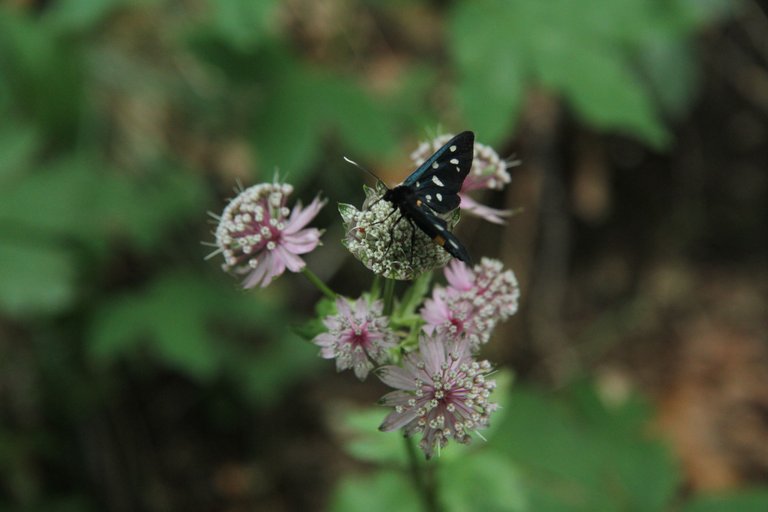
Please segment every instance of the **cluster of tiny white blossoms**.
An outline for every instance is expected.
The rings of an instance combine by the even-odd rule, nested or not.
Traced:
[[[426,300],[421,312],[425,321],[424,330],[429,333],[439,329],[445,329],[468,340],[472,350],[478,350],[479,346],[488,342],[494,329],[499,322],[507,319],[517,311],[520,292],[516,277],[511,270],[504,271],[500,261],[487,258],[483,258],[473,269],[455,259],[445,270],[448,287],[434,287],[432,298]]]
[[[387,360],[388,350],[396,346],[398,338],[389,327],[389,319],[382,315],[383,305],[379,299],[370,303],[362,296],[351,306],[348,300],[340,297],[336,301],[337,313],[326,317],[323,321],[327,331],[316,336],[312,341],[321,347],[321,356],[326,359],[336,359],[337,372],[352,368],[356,376],[361,380],[365,379],[375,363],[381,364]]]
[[[306,265],[298,255],[310,252],[319,244],[320,230],[313,228],[303,229],[317,214],[325,203],[317,198],[304,209],[299,202],[292,210],[287,207],[287,198],[293,191],[291,184],[275,183],[260,183],[244,190],[231,200],[222,213],[215,233],[218,250],[213,254],[222,253],[224,258],[222,269],[240,274],[248,274],[244,282],[244,287],[249,288],[257,285],[266,286],[287,268],[296,273]]]
[[[460,193],[462,210],[496,224],[502,224],[506,221],[502,218],[511,215],[512,211],[495,209],[479,203],[466,193],[475,190],[487,189],[500,190],[512,181],[508,169],[518,163],[503,160],[494,149],[487,145],[475,141],[474,145],[473,160],[470,172],[464,181]],[[410,156],[415,165],[420,165],[433,153],[452,138],[453,134],[443,134],[428,142],[422,142]]]
[[[365,188],[366,198],[360,211],[352,205],[340,203],[339,208],[346,233],[343,243],[348,250],[370,270],[376,274],[390,279],[411,280],[423,273],[446,264],[452,258],[443,248],[435,244],[424,232],[412,225],[408,218],[401,218],[400,212],[389,202],[381,199],[385,191],[384,186],[378,185],[376,189]],[[447,217],[449,228],[453,229],[459,218],[458,209]]]
[[[406,356],[402,366],[384,366],[377,371],[379,378],[386,384],[396,389],[381,398],[380,403],[394,408],[381,425],[379,430],[390,431],[403,428],[406,436],[422,433],[420,447],[429,459],[436,449],[441,450],[450,439],[466,445],[472,440],[469,432],[487,427],[491,413],[497,409],[497,404],[489,401],[496,382],[485,378],[493,369],[488,361],[474,361],[465,340],[441,333],[435,335],[421,334],[419,350]]]

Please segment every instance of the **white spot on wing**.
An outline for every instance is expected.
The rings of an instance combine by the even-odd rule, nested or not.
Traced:
[[[455,158],[451,159],[450,162],[452,164],[457,165],[459,164],[459,160]]]
[[[434,169],[437,169],[439,166],[438,162],[434,162],[432,165],[433,170]]]
[[[432,180],[436,185],[441,187],[445,185],[443,183],[435,174],[433,177],[432,175]]]
[[[456,248],[458,248],[458,247],[457,243],[453,240],[449,240],[450,245]]]
[[[456,170],[457,172],[461,172],[461,170],[459,166],[456,166]]]
[[[455,152],[457,148],[457,146],[456,145],[452,145],[452,147],[451,145],[449,149],[450,151],[451,152]]]
[[[442,200],[442,195],[439,193],[437,193],[436,196],[437,200],[441,202]]]
[[[434,224],[434,225],[440,232],[445,231],[445,228],[441,225],[437,223]]]
[[[427,194],[425,197],[428,202],[431,201],[432,198],[431,195]]]

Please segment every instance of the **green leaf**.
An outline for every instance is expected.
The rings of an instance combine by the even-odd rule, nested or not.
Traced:
[[[315,307],[316,316],[310,320],[293,328],[296,334],[309,341],[318,335],[326,331],[323,321],[326,317],[336,313],[335,301],[324,297],[318,301]]]
[[[65,310],[72,302],[76,296],[75,263],[73,256],[64,248],[57,244],[37,244],[24,241],[16,241],[0,238],[0,307],[5,313],[14,315],[49,314]]]
[[[17,123],[3,123],[0,127],[0,186],[7,187],[11,180],[16,179],[23,173],[27,171],[32,162],[32,158],[41,145],[41,139],[37,130],[30,126]]]
[[[153,283],[147,290],[117,297],[102,306],[94,316],[88,346],[89,353],[95,362],[105,365],[120,357],[135,353],[141,347],[147,347],[154,356],[171,367],[200,379],[211,378],[218,366],[218,353],[215,347],[216,341],[208,330],[207,325],[210,320],[208,289],[191,276],[177,275],[165,277]]]
[[[574,388],[569,401],[519,389],[513,392],[506,420],[490,441],[491,446],[515,460],[528,476],[532,510],[619,511],[631,506],[632,510],[654,512],[663,510],[673,497],[679,479],[676,466],[664,446],[646,437],[643,430],[648,415],[638,414],[639,406],[634,401],[616,409],[607,409],[590,387]]]
[[[528,506],[524,482],[518,469],[507,459],[496,454],[484,451],[442,466],[439,473],[441,496],[447,512],[493,511],[504,512],[525,512],[533,509]]]
[[[84,71],[83,56],[74,42],[60,38],[44,24],[15,10],[0,7],[0,61],[3,65],[4,79],[14,98],[13,106],[15,111],[34,118],[36,125],[40,127],[59,145],[72,141],[77,133],[83,97]]]
[[[457,94],[467,120],[471,121],[481,137],[492,142],[515,124],[526,89],[543,86],[564,99],[584,122],[601,130],[622,132],[637,136],[657,148],[669,143],[669,135],[658,114],[663,110],[679,116],[690,104],[695,76],[690,59],[686,57],[692,34],[718,8],[697,10],[688,0],[674,0],[670,2],[648,2],[644,0],[584,0],[575,10],[570,0],[550,0],[546,2],[491,0],[458,3],[452,14],[449,27],[451,52],[459,73]],[[682,62],[681,69],[674,68],[674,62]],[[660,41],[669,52],[658,48]]]
[[[395,316],[402,317],[408,316],[414,314],[418,306],[422,303],[424,298],[429,291],[432,278],[432,272],[426,272],[413,281],[397,306],[395,310]]]
[[[461,73],[456,91],[458,100],[467,122],[483,140],[491,144],[497,143],[513,129],[521,109],[528,64],[524,52],[515,51],[515,41],[500,42],[509,39],[507,27],[511,20],[506,19],[504,8],[489,12],[483,2],[464,2],[459,5],[450,22],[451,48]]]
[[[317,357],[317,349],[295,336],[282,332],[274,332],[272,341],[263,346],[247,350],[237,350],[225,349],[223,370],[238,383],[247,399],[260,406],[269,406],[282,396],[283,392],[296,382],[307,378],[322,368],[323,360]],[[264,320],[263,324],[271,323],[274,330],[280,330],[284,324],[274,320],[280,318],[281,311],[273,311],[270,320]]]
[[[101,179],[93,172],[96,165],[86,159],[70,158],[49,163],[46,169],[27,174],[6,185],[3,192],[3,201],[0,201],[0,222],[10,227],[9,231],[23,233],[25,237],[43,234],[49,236],[80,238],[93,235],[95,227],[100,219],[99,212],[94,210],[94,204],[98,202],[96,198],[100,191]]]
[[[667,142],[668,134],[659,122],[649,93],[632,73],[616,52],[604,48],[590,47],[574,48],[565,41],[562,47],[550,48],[540,53],[535,63],[539,80],[545,85],[563,93],[573,107],[586,121],[601,129],[623,131],[639,135],[656,147],[660,147]]]
[[[212,24],[215,31],[223,39],[240,50],[247,50],[262,41],[270,32],[274,31],[276,20],[275,13],[278,2],[274,0],[217,0],[209,4],[213,11]]]
[[[253,139],[259,163],[264,172],[270,174],[277,168],[281,173],[290,175],[292,183],[300,183],[304,178],[310,162],[318,156],[321,142],[331,133],[339,134],[343,143],[348,144],[354,151],[382,155],[395,148],[393,117],[380,99],[375,99],[351,78],[325,73],[312,69],[296,60],[288,52],[276,50],[277,55],[282,55],[281,64],[264,88],[263,100],[253,122]]]
[[[358,512],[362,510],[369,512],[417,512],[421,510],[419,499],[413,490],[413,483],[406,479],[402,474],[388,471],[381,471],[367,477],[350,477],[341,481],[332,499],[329,509],[334,512]]]
[[[46,15],[44,21],[57,31],[68,32],[75,32],[87,30],[93,28],[119,6],[130,3],[132,0],[61,0],[51,5],[50,9],[46,9]]]
[[[344,450],[351,456],[360,460],[385,465],[394,465],[404,467],[407,461],[403,436],[401,432],[394,432],[384,433],[377,429],[391,409],[380,407],[371,409],[346,411],[339,413],[342,421],[331,425],[334,429],[338,438],[343,442]]]
[[[691,44],[679,38],[667,38],[656,34],[640,51],[638,57],[638,63],[642,68],[642,73],[652,88],[661,109],[671,118],[680,118],[686,113],[696,97],[697,86],[699,78],[696,66],[697,59]],[[669,76],[674,76],[675,80],[670,80]]]
[[[695,496],[682,508],[681,512],[763,512],[768,510],[768,489],[762,488],[748,489],[740,491],[735,491],[725,492],[721,494],[703,495]]]

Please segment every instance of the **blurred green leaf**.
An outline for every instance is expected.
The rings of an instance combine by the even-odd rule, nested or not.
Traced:
[[[241,49],[247,49],[259,43],[269,32],[274,30],[275,24],[275,11],[279,3],[275,0],[262,0],[258,1],[246,0],[215,0],[209,3],[212,10],[211,20],[215,31],[223,39],[235,47]]]
[[[3,199],[0,203],[0,222],[7,226],[8,232],[15,232],[21,234],[26,238],[37,235],[76,238],[92,236],[100,220],[99,210],[93,206],[98,202],[96,199],[101,190],[101,180],[94,172],[94,164],[88,160],[77,158],[68,158],[46,164],[46,169],[27,174],[20,179],[14,180],[4,186]]]
[[[446,510],[450,512],[467,512],[479,510],[486,511],[522,512],[536,510],[528,507],[524,483],[519,472],[509,460],[488,451],[483,451],[440,467],[439,476],[442,502],[446,505]]]
[[[339,77],[306,68],[295,62],[292,67],[276,77],[265,93],[265,100],[254,121],[254,143],[261,167],[269,174],[275,169],[288,174],[293,182],[300,182],[310,162],[317,157],[322,138],[335,131],[352,150],[375,155],[383,155],[395,146],[393,120],[381,103],[373,100],[363,89],[348,78]]]
[[[59,0],[51,5],[45,12],[45,22],[57,31],[68,32],[74,32],[87,30],[93,28],[116,8],[122,5],[133,3],[138,3],[139,0]]]
[[[768,489],[747,489],[740,491],[732,491],[718,495],[703,495],[697,496],[692,499],[682,507],[681,512],[763,512],[768,510]]]
[[[225,371],[241,386],[245,396],[258,406],[268,406],[280,397],[288,386],[301,379],[305,379],[321,368],[322,359],[318,358],[316,347],[308,344],[299,337],[282,332],[286,322],[277,320],[286,314],[282,311],[276,310],[272,312],[271,319],[266,320],[276,332],[272,333],[271,340],[267,345],[244,350],[224,350]]]
[[[517,389],[513,392],[505,422],[491,440],[490,444],[516,461],[526,472],[531,493],[532,510],[621,511],[628,502],[638,511],[661,511],[674,495],[678,477],[676,466],[663,446],[641,433],[648,417],[638,414],[640,404],[630,402],[614,410],[607,408],[589,387],[578,387],[568,404],[534,392]]]
[[[190,275],[164,276],[144,291],[127,294],[114,298],[99,308],[94,316],[88,346],[89,355],[96,361],[103,364],[137,351],[139,347],[147,348],[168,365],[197,378],[210,378],[218,368],[219,354],[215,347],[217,340],[209,328],[213,313],[210,307],[212,300],[210,294],[213,290]]]
[[[457,87],[458,100],[467,121],[484,141],[491,144],[497,143],[512,130],[521,109],[526,76],[528,72],[527,53],[520,51],[510,51],[509,43],[503,43],[509,39],[510,12],[505,8],[499,9],[489,1],[459,3],[449,26],[452,35],[449,41],[460,75]]]
[[[419,500],[413,490],[413,485],[409,480],[399,473],[382,471],[368,477],[361,477],[347,478],[341,481],[328,509],[335,512],[358,512],[362,510],[369,512],[389,512],[393,511],[406,512],[420,512]]]
[[[34,155],[38,150],[42,142],[38,130],[31,126],[19,123],[2,123],[0,127],[0,185],[7,187],[8,182],[19,177],[23,172],[27,171]]]
[[[294,331],[305,340],[310,341],[318,335],[326,331],[323,321],[326,317],[336,313],[335,301],[328,298],[323,297],[315,304],[315,317],[305,322],[294,327]]]
[[[413,281],[408,288],[402,298],[397,305],[394,316],[402,317],[411,315],[415,313],[417,307],[422,304],[424,298],[430,290],[430,285],[433,277],[432,272],[426,272]]]
[[[585,122],[600,129],[630,133],[659,148],[668,142],[668,134],[659,117],[660,109],[679,115],[690,104],[695,76],[689,58],[691,33],[699,24],[719,10],[715,6],[704,14],[701,7],[684,0],[656,3],[639,0],[585,0],[575,9],[569,0],[552,0],[545,2],[480,0],[459,3],[452,14],[450,26],[451,50],[460,73],[457,94],[465,115],[484,139],[494,143],[508,132],[517,118],[525,88],[543,86],[562,96]],[[669,52],[659,49],[660,41]]]
[[[46,132],[59,145],[73,141],[78,132],[83,97],[85,69],[82,54],[74,42],[59,37],[44,24],[15,10],[0,6],[0,73],[14,97],[13,109],[34,119],[38,127]]]
[[[694,50],[689,43],[678,38],[668,38],[658,35],[649,39],[638,55],[638,64],[641,68],[641,72],[650,85],[661,109],[671,118],[679,118],[688,110],[696,96],[697,84],[699,78],[696,65],[697,61]],[[670,76],[676,77],[671,81]]]
[[[160,277],[145,289],[115,297],[93,313],[88,344],[89,355],[97,364],[106,365],[119,358],[131,358],[147,350],[159,361],[198,380],[208,380],[217,375],[226,375],[240,384],[245,395],[259,403],[266,403],[278,396],[285,385],[306,376],[308,371],[319,364],[315,348],[284,332],[289,319],[277,300],[267,294],[253,296],[224,285],[209,282],[195,274],[181,272]],[[251,332],[257,343],[244,345],[242,337]]]
[[[75,261],[72,254],[58,244],[38,244],[27,242],[9,240],[2,237],[0,241],[0,307],[4,312],[14,315],[46,314],[58,312],[69,306],[76,296],[76,280]]]
[[[336,431],[337,438],[343,442],[343,447],[348,454],[360,460],[385,465],[394,465],[404,468],[407,462],[403,436],[401,432],[394,433],[390,432],[386,433],[377,430],[390,410],[391,409],[380,407],[361,410],[354,410],[341,412],[341,421],[332,425]]]

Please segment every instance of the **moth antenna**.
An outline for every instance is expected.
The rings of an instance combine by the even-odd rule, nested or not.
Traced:
[[[389,188],[380,178],[371,171],[365,168],[356,162],[344,156],[344,160],[349,163],[355,166],[359,169],[367,173],[373,177],[386,188]]]

